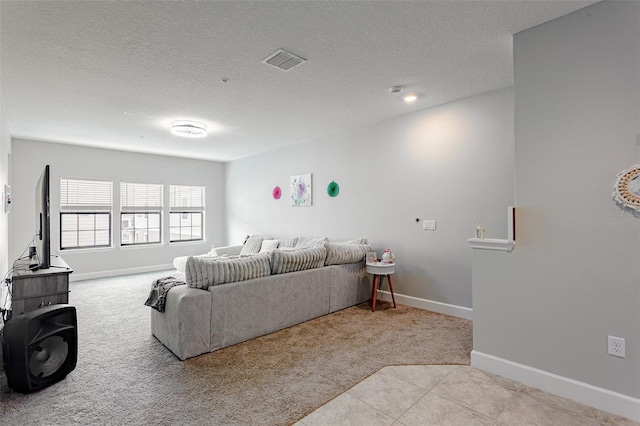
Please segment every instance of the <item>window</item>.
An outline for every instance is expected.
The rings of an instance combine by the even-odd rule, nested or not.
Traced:
[[[104,247],[111,247],[112,182],[61,178],[60,183],[60,250],[68,249]]]
[[[129,245],[161,243],[161,215],[163,203],[163,184],[150,184],[132,183],[120,182],[120,189],[121,211],[121,245]]]
[[[205,205],[204,194],[205,186],[186,186],[170,185],[170,242],[203,240],[204,210]]]

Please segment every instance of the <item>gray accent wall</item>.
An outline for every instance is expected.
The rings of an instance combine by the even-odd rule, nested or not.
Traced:
[[[515,159],[515,192],[517,211],[517,243],[512,253],[473,250],[474,350],[480,352],[636,398],[640,397],[640,218],[617,206],[611,196],[617,172],[640,162],[640,147],[636,141],[640,130],[640,2],[603,2],[517,34],[514,39]],[[616,358],[607,354],[607,335],[626,338],[626,359]]]
[[[10,246],[10,259],[16,259],[28,244],[36,231],[35,218],[35,191],[36,183],[46,164],[51,165],[51,253],[62,255],[74,271],[71,278],[113,275],[138,272],[171,266],[174,258],[178,256],[206,253],[213,246],[225,245],[226,237],[224,223],[224,167],[222,163],[100,149],[61,144],[14,139],[12,143],[12,187],[15,200],[12,209],[10,224],[12,231]],[[114,203],[112,220],[114,228],[119,230],[119,197],[118,186],[120,181],[143,183],[161,183],[165,185],[165,206],[168,206],[168,184],[190,185],[205,185],[206,211],[205,219],[206,242],[189,242],[155,245],[120,247],[118,233],[114,233],[115,241],[112,248],[85,250],[59,250],[59,177],[110,180],[114,181]],[[163,218],[163,236],[168,236],[168,218],[166,212]]]
[[[366,236],[380,258],[385,248],[391,248],[396,255],[397,266],[394,281],[394,292],[419,298],[471,308],[471,256],[466,239],[473,236],[478,221],[485,225],[489,237],[506,238],[506,207],[513,204],[513,93],[510,87],[426,110],[232,162],[225,163],[227,219],[229,244],[239,244],[249,233],[283,237],[300,235],[321,237],[326,236],[335,241]],[[313,174],[313,198],[311,207],[291,207],[289,200],[290,175]],[[327,186],[333,179],[340,185],[339,195],[333,199],[326,194]],[[422,231],[422,220],[437,220],[437,231]],[[272,189],[277,185],[282,188],[282,199],[272,199]]]

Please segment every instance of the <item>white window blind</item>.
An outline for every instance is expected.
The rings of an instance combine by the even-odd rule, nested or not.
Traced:
[[[205,203],[204,186],[190,186],[170,185],[170,212],[200,212],[204,211]]]
[[[60,178],[60,205],[61,211],[110,211],[112,206],[112,182],[108,181],[70,179]]]
[[[147,184],[120,182],[120,197],[121,211],[161,211],[163,206],[163,184]]]

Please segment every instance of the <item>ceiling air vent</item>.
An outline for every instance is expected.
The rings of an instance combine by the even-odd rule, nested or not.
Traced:
[[[275,52],[267,57],[262,62],[275,67],[281,70],[288,71],[292,69],[305,62],[306,60],[282,49],[280,49]]]

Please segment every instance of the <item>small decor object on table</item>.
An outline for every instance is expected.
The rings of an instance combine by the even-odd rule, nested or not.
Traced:
[[[382,257],[382,263],[394,263],[395,259],[395,255],[394,254],[390,249],[386,249],[383,254]]]
[[[377,253],[375,252],[367,252],[366,255],[366,263],[374,263],[378,262],[377,255]]]
[[[475,231],[475,238],[482,239],[486,238],[485,237],[485,227],[482,225],[478,225]]]

